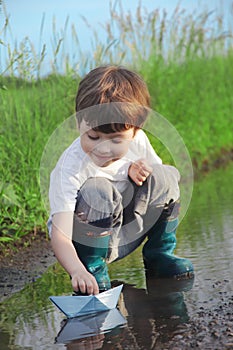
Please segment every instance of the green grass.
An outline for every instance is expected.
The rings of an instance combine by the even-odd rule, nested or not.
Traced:
[[[72,26],[73,40],[79,54],[79,70],[76,62],[69,60],[69,53],[64,52],[66,33],[65,29],[62,37],[54,33],[54,59],[51,69],[52,74],[45,78],[40,76],[41,68],[46,50],[45,45],[40,53],[36,53],[29,38],[13,48],[8,48],[8,69],[0,75],[0,113],[1,117],[0,136],[1,155],[0,162],[1,173],[0,182],[0,242],[4,243],[18,238],[30,232],[35,232],[46,229],[47,214],[40,195],[39,176],[40,162],[45,145],[56,127],[74,113],[74,100],[80,78],[81,72],[103,63],[123,64],[138,71],[147,81],[152,98],[152,108],[168,119],[180,133],[189,151],[196,170],[200,171],[204,161],[213,164],[223,151],[227,152],[232,150],[233,142],[232,130],[233,90],[233,59],[232,32],[224,33],[220,15],[204,13],[188,15],[178,7],[170,20],[165,14],[156,10],[151,13],[144,12],[140,6],[135,14],[123,12],[118,2],[119,8],[112,6],[110,10],[111,21],[104,26],[107,37],[106,42],[101,42],[96,31],[93,30],[93,52],[91,61],[82,53],[74,26]],[[153,139],[152,142],[165,162],[171,161],[170,155],[158,141]],[[57,65],[59,60],[64,60],[66,68],[63,75],[58,74]],[[3,46],[4,34],[8,30],[6,24],[0,38]]]
[[[155,109],[169,120],[177,129],[183,138],[197,170],[200,170],[204,161],[208,161],[211,165],[216,158],[221,156],[222,150],[230,150],[233,146],[233,139],[232,130],[233,116],[231,112],[233,109],[233,96],[231,92],[233,87],[233,51],[229,51],[227,56],[216,56],[209,58],[197,58],[192,60],[188,60],[181,65],[171,63],[170,66],[153,64],[149,68],[145,66],[145,72],[152,97],[152,104]]]
[[[7,87],[7,90],[0,90],[1,130],[0,140],[1,150],[1,156],[0,163],[1,173],[0,186],[1,208],[1,226],[2,242],[17,237],[30,231],[37,230],[41,228],[45,229],[46,217],[44,208],[40,197],[39,178],[39,170],[42,153],[50,135],[61,121],[67,118],[73,111],[74,93],[77,87],[77,82],[59,77],[51,77],[45,81],[33,83],[22,82],[18,85],[14,80],[9,79],[4,79],[4,83]]]

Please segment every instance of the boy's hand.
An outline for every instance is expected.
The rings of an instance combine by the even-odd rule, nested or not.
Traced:
[[[152,172],[152,168],[148,165],[147,161],[143,159],[140,159],[130,165],[128,172],[128,176],[137,184],[135,185],[141,186],[143,183]]]
[[[77,271],[76,271],[71,275],[72,279],[72,284],[73,290],[77,292],[79,291],[84,294],[87,293],[88,295],[93,294],[95,294],[94,295],[99,293],[99,288],[97,283],[95,277],[84,268],[84,269]]]

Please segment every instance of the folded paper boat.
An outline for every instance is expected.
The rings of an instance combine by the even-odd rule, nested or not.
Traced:
[[[123,285],[118,286],[96,295],[80,296],[50,296],[49,299],[69,318],[95,313],[112,309],[116,307]]]

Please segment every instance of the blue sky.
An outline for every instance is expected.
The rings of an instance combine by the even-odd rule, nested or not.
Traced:
[[[91,33],[87,26],[81,18],[83,16],[92,27],[101,35],[101,25],[110,20],[110,2],[106,0],[65,0],[42,0],[38,1],[22,0],[3,0],[8,15],[10,19],[11,35],[9,32],[3,42],[20,43],[27,35],[35,46],[36,51],[39,50],[42,43],[46,44],[48,51],[47,55],[50,55],[49,47],[51,46],[53,27],[52,28],[53,18],[56,22],[56,31],[60,33],[64,28],[66,19],[69,17],[68,27],[74,24],[79,37],[80,45],[83,50],[90,50]],[[142,8],[146,8],[149,12],[155,9],[166,9],[168,16],[172,13],[177,5],[191,13],[205,9],[209,10],[216,9],[227,12],[230,6],[231,0],[183,0],[179,1],[171,0],[143,0],[139,1],[129,0],[123,0],[119,1],[112,1],[112,4],[121,4],[125,12],[129,11],[134,15],[139,2]],[[40,29],[44,13],[44,25],[42,38],[40,34]],[[0,30],[3,26],[3,14],[1,11],[0,16],[1,25]]]
[[[10,22],[13,34],[20,40],[26,36],[30,37],[34,40],[38,40],[39,32],[43,14],[45,14],[45,29],[51,31],[53,17],[56,21],[58,30],[64,28],[65,21],[68,15],[70,23],[75,23],[84,36],[88,31],[83,22],[80,16],[84,16],[91,25],[97,27],[102,23],[106,22],[110,18],[109,11],[109,6],[110,2],[106,0],[65,0],[42,0],[38,1],[22,0],[5,0],[4,2],[8,13],[10,16]],[[226,8],[229,3],[230,6],[231,0],[183,0],[179,1],[171,0],[141,0],[140,2],[142,7],[148,9],[149,12],[155,9],[155,8],[164,9],[170,14],[172,13],[177,5],[178,4],[187,11],[191,12],[200,10],[201,8],[212,9]],[[140,1],[128,0],[121,0],[120,2],[124,10],[134,13]],[[119,3],[119,1],[112,1],[112,4]]]

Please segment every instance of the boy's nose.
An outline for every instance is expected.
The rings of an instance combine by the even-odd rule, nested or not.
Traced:
[[[110,151],[110,149],[109,142],[105,141],[104,142],[100,142],[96,147],[96,149],[99,153],[103,154],[111,152]]]

